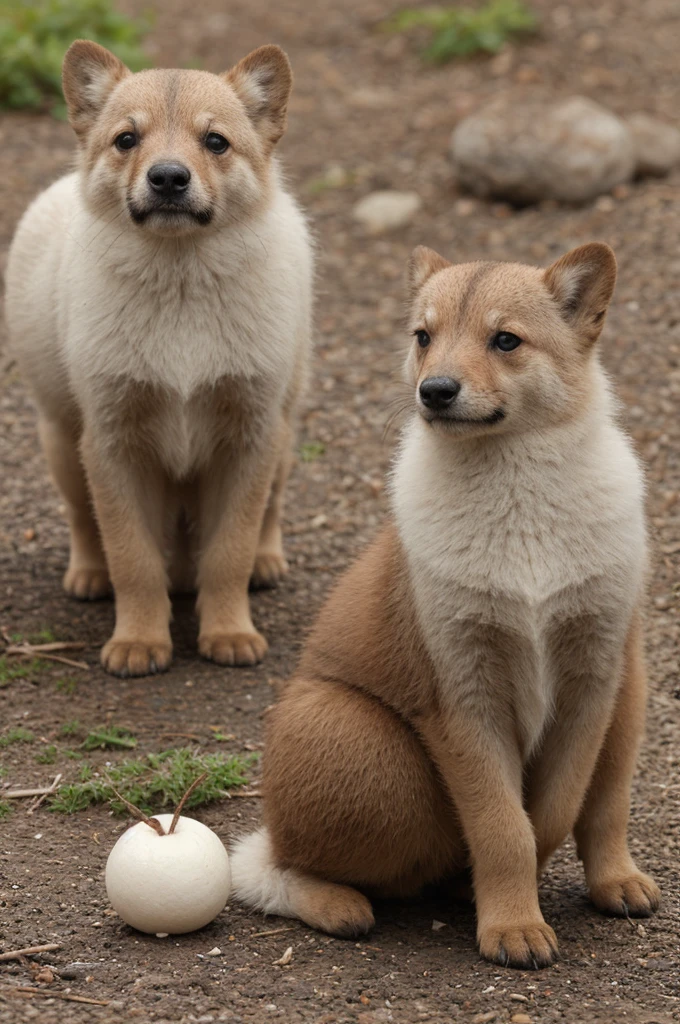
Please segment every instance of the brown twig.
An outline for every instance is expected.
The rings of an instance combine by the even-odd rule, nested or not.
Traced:
[[[83,650],[87,645],[81,642],[54,642],[42,644],[32,644],[27,642],[13,643],[4,631],[3,638],[7,645],[4,652],[7,656],[30,657],[40,657],[44,659],[68,665],[68,666],[84,670],[90,669],[87,663],[63,657],[54,653],[55,651],[72,650]]]
[[[144,822],[161,836],[166,834],[161,824],[156,818],[145,815],[143,811],[134,805],[119,793],[113,784],[109,776],[105,774],[104,777],[115,795],[139,821]]]
[[[68,650],[80,650],[85,649],[87,645],[83,642],[53,642],[41,644],[33,644],[23,640],[21,643],[11,643],[5,652],[7,654],[23,653],[26,650],[31,653],[38,652],[38,653]]]
[[[52,785],[49,790],[41,794],[32,802],[27,811],[27,815],[31,815],[40,807],[47,797],[49,795],[57,789],[62,777],[62,773],[58,773],[53,781]]]
[[[208,772],[204,772],[194,780],[182,797],[175,811],[167,834],[173,834],[175,830],[183,808],[187,800],[194,791],[207,777]]]
[[[39,657],[45,660],[56,662],[75,668],[83,670],[88,670],[90,666],[86,662],[77,661],[54,654],[41,652],[36,648],[5,648],[4,655],[11,655],[23,657]]]
[[[220,795],[229,799],[236,798],[261,798],[262,795],[261,791],[257,790],[242,791],[238,790],[234,792],[230,792],[225,790],[226,791],[220,791]]]
[[[10,993],[14,993],[41,996],[47,998],[57,998],[62,1000],[101,1006],[109,1005],[110,1000],[98,1000],[90,998],[52,990],[51,988],[43,989],[25,986],[11,986],[4,986],[0,991]]]
[[[271,936],[280,934],[294,930],[292,927],[282,927],[279,928],[252,933],[249,938],[263,937],[267,936]]]
[[[21,799],[31,797],[45,797],[55,791],[62,777],[60,772],[55,778],[50,786],[41,788],[31,789],[23,789],[6,791],[2,793],[2,797],[6,799]]]
[[[51,952],[60,949],[62,945],[55,943],[48,943],[46,944],[0,953],[0,961],[8,961],[21,958],[23,956],[46,952]]]

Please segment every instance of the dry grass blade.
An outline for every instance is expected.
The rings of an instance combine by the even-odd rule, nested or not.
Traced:
[[[13,986],[4,986],[0,991],[12,995],[32,995],[41,996],[47,998],[57,998],[62,1000],[87,1004],[92,1005],[105,1006],[109,1005],[110,1000],[98,1000],[87,997],[79,996],[64,992],[55,991],[50,988],[42,989],[26,986]]]
[[[57,943],[47,943],[41,945],[10,951],[0,953],[0,961],[9,961],[30,955],[46,952],[51,952],[60,949],[61,945]]]
[[[20,799],[32,797],[45,797],[55,792],[63,775],[58,773],[49,787],[36,788],[32,789],[22,789],[6,791],[2,793],[2,799]]]

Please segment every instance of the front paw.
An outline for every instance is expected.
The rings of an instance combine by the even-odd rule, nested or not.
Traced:
[[[617,916],[650,917],[658,908],[661,894],[659,888],[651,877],[636,870],[626,877],[609,880],[593,885],[590,890],[591,900],[601,912]]]
[[[63,577],[63,585],[66,592],[69,596],[81,601],[96,600],[109,596],[111,592],[110,578],[106,569],[89,568],[69,568]]]
[[[102,649],[101,660],[102,667],[109,673],[123,678],[143,676],[165,671],[169,668],[172,654],[172,648],[169,642],[154,643],[141,640],[133,641],[118,640],[114,637]]]
[[[542,920],[525,925],[494,926],[479,931],[479,946],[481,954],[484,958],[500,965],[523,969],[536,969],[550,966],[558,958],[558,943],[553,929]]]
[[[251,576],[250,583],[251,588],[255,589],[275,587],[288,572],[288,565],[282,553],[261,552],[257,554]]]
[[[216,634],[199,636],[199,651],[202,656],[219,664],[230,666],[251,666],[261,662],[268,649],[268,644],[264,637],[256,631],[250,632]]]

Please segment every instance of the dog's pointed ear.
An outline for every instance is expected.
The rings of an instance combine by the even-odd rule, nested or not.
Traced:
[[[453,265],[435,251],[425,246],[419,245],[412,252],[408,264],[408,283],[411,296],[413,298],[428,279],[437,272]]]
[[[544,273],[544,282],[558,304],[563,317],[571,324],[588,345],[593,344],[600,335],[616,281],[617,269],[616,260],[612,250],[607,244],[595,242],[580,246],[570,251],[550,266]]]
[[[79,137],[85,135],[116,84],[132,72],[112,53],[95,42],[84,40],[75,40],[65,54],[62,69],[62,86],[68,109],[69,121]]]
[[[265,45],[251,52],[228,72],[225,77],[242,102],[250,119],[267,143],[272,146],[280,139],[286,128],[287,106],[292,86],[292,71],[287,55],[278,45]]]

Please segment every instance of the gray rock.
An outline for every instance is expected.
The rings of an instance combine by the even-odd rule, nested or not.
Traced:
[[[627,118],[627,123],[633,139],[636,162],[635,173],[640,176],[664,176],[674,167],[680,163],[680,130],[643,113],[636,113]]]
[[[421,206],[420,196],[414,192],[402,192],[394,190],[385,190],[370,193],[357,202],[353,209],[353,218],[363,224],[370,233],[376,234],[402,227],[411,221]]]
[[[454,130],[451,141],[451,153],[457,177],[462,185],[476,195],[502,199],[521,205],[547,199],[578,203],[587,201],[632,178],[635,168],[635,156],[631,132],[623,121],[593,101],[577,96],[559,102],[499,100],[465,118]]]

